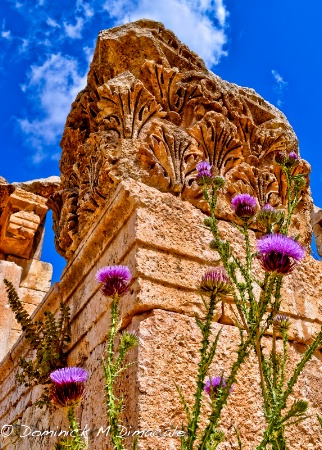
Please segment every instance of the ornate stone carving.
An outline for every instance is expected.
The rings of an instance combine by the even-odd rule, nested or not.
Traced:
[[[13,255],[28,259],[30,257],[36,233],[45,216],[48,209],[44,198],[18,188],[9,197],[1,217],[0,228],[1,226],[0,239],[0,251],[8,255]]]
[[[209,159],[218,174],[226,177],[227,183],[221,195],[218,213],[219,217],[232,219],[229,203],[235,192],[248,192],[257,197],[260,206],[268,202],[282,208],[285,203],[285,182],[273,160],[277,150],[298,151],[296,136],[282,113],[263,99],[251,89],[242,88],[224,81],[206,69],[201,61],[175,38],[173,34],[155,22],[143,20],[100,33],[88,80],[88,85],[78,96],[68,117],[61,145],[63,149],[61,162],[62,180],[62,192],[56,193],[53,202],[57,250],[69,259],[91,224],[122,179],[131,177],[163,191],[169,191],[205,210],[200,188],[195,181],[197,162]],[[302,203],[310,210],[310,200],[304,189]]]

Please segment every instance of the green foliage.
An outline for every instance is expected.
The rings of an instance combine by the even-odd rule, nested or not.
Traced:
[[[305,419],[308,406],[305,400],[297,400],[291,406],[287,406],[287,401],[292,392],[300,374],[317,349],[322,343],[322,332],[319,333],[287,380],[285,375],[288,358],[287,345],[288,338],[287,331],[288,326],[273,326],[272,348],[268,355],[264,355],[262,348],[262,340],[279,312],[282,300],[281,295],[283,276],[271,272],[265,273],[264,280],[258,280],[254,275],[253,262],[257,255],[251,247],[249,229],[253,223],[259,224],[263,233],[288,233],[292,215],[301,200],[301,191],[305,185],[305,177],[301,174],[294,175],[294,168],[283,163],[281,167],[287,183],[287,204],[286,211],[260,211],[257,215],[250,218],[236,218],[237,223],[232,223],[244,237],[245,259],[235,254],[228,240],[224,239],[219,230],[215,213],[217,201],[217,189],[214,183],[205,183],[203,192],[210,211],[210,217],[204,220],[204,224],[212,232],[213,238],[209,246],[218,253],[222,264],[235,288],[233,296],[237,310],[235,324],[240,330],[240,342],[237,354],[237,360],[232,364],[227,381],[227,386],[212,404],[212,412],[205,430],[199,438],[198,450],[208,450],[217,446],[211,440],[220,419],[222,409],[226,404],[232,382],[236,382],[237,371],[253,349],[257,357],[263,403],[263,408],[267,426],[257,450],[271,449],[276,450],[286,449],[285,428]],[[242,442],[239,434],[236,430],[239,448],[242,449]],[[256,284],[261,290],[259,296],[255,295]],[[277,350],[279,340],[282,340],[282,351]],[[193,447],[181,445],[181,449],[193,450]],[[199,319],[197,323],[202,332],[202,324]],[[180,398],[184,401],[183,393],[179,390]],[[189,406],[184,402],[185,411]],[[201,364],[206,366],[206,362],[201,360]],[[322,419],[318,418],[322,427]]]
[[[16,320],[21,326],[26,338],[32,349],[36,351],[36,356],[34,360],[28,360],[20,357],[19,364],[22,370],[17,376],[18,382],[27,386],[32,386],[41,384],[46,386],[43,394],[36,404],[41,407],[45,404],[49,404],[49,397],[51,381],[49,375],[52,371],[66,366],[66,355],[65,350],[66,344],[70,342],[70,328],[69,321],[70,317],[69,308],[62,303],[60,305],[60,317],[56,320],[51,312],[46,311],[44,314],[45,318],[44,321],[32,321],[28,313],[23,307],[18,295],[11,282],[5,279],[4,281],[10,306],[15,315]]]
[[[137,337],[134,333],[125,332],[121,333],[117,357],[114,349],[116,338],[120,328],[118,317],[118,295],[112,296],[111,315],[111,323],[106,348],[105,357],[102,362],[105,380],[105,393],[107,409],[107,413],[110,430],[109,434],[115,450],[125,450],[119,422],[121,413],[123,408],[123,398],[117,398],[115,394],[115,383],[120,374],[128,368],[131,364],[125,364],[125,357],[129,350],[137,345]],[[133,450],[137,449],[138,442],[136,438],[133,443]]]
[[[74,449],[73,444],[74,444],[72,438],[67,438],[63,439],[54,445],[54,449],[52,450],[72,450]]]

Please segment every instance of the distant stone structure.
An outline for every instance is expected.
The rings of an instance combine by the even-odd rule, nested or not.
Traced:
[[[235,251],[242,253],[242,241],[231,221],[235,220],[229,205],[235,192],[251,193],[261,206],[268,202],[281,209],[285,206],[286,183],[279,167],[272,163],[277,150],[298,151],[297,139],[285,116],[252,90],[226,82],[207,70],[202,60],[159,23],[148,20],[142,20],[99,33],[86,88],[77,96],[67,120],[62,142],[61,183],[40,192],[25,185],[17,186],[1,183],[1,214],[0,270],[14,282],[22,297],[27,287],[20,280],[21,267],[43,264],[37,260],[42,221],[48,206],[53,210],[56,249],[69,261],[60,282],[54,284],[34,313],[35,320],[41,318],[46,309],[56,313],[61,300],[70,306],[72,315],[72,341],[69,349],[68,364],[84,366],[90,373],[87,390],[79,415],[81,427],[89,426],[89,450],[108,449],[108,437],[98,431],[100,427],[106,428],[106,412],[103,393],[104,386],[101,364],[109,322],[109,300],[102,296],[94,277],[98,268],[111,264],[127,264],[134,275],[131,291],[124,296],[121,306],[122,328],[138,333],[139,345],[128,358],[134,363],[124,375],[119,387],[127,406],[122,417],[126,428],[156,431],[183,425],[184,416],[174,382],[181,386],[190,402],[193,379],[198,361],[199,330],[195,324],[194,315],[203,312],[196,286],[205,268],[216,263],[217,255],[209,249],[210,233],[202,226],[207,208],[195,179],[197,162],[208,159],[227,182],[220,196],[217,212],[221,231],[230,240]],[[291,365],[296,363],[314,334],[321,327],[322,289],[321,262],[314,260],[308,251],[304,262],[284,280],[282,311],[293,317],[290,337]],[[31,354],[23,334],[0,364],[0,424],[24,424],[42,430],[68,427],[60,411],[53,408],[44,412],[34,406],[42,387],[32,389],[17,385],[15,381],[19,357]],[[222,424],[227,439],[220,449],[237,449],[234,426],[238,427],[246,450],[253,449],[258,441],[264,419],[261,413],[259,387],[256,383],[256,364],[252,356],[244,366],[224,414]],[[294,395],[307,398],[311,406],[308,420],[291,428],[288,436],[292,450],[322,449],[322,434],[316,418],[321,402],[321,357],[318,352],[309,364],[296,387]],[[234,325],[233,305],[226,301],[218,305],[213,329],[222,328],[218,353],[212,368],[213,374],[222,374],[234,358],[239,331]],[[312,234],[311,213],[313,205],[309,189],[305,187],[292,224],[291,234],[301,234],[301,242],[309,248]],[[50,449],[56,441],[51,437],[17,439],[11,436],[0,441],[5,450]],[[139,441],[139,450],[179,449],[179,439],[175,437],[147,437]],[[11,335],[12,321],[3,293],[0,306],[3,316],[1,336]],[[48,287],[38,276],[31,288],[44,292]],[[311,167],[302,159],[296,170],[308,176]],[[3,339],[4,355],[11,345],[8,337]],[[39,303],[37,295],[29,292],[35,304]],[[253,229],[251,239],[254,244],[257,229]],[[131,448],[130,436],[125,443]]]
[[[40,261],[44,230],[45,217],[48,210],[48,198],[60,184],[60,177],[52,177],[46,180],[37,180],[26,183],[9,184],[3,177],[0,181],[0,294],[0,361],[5,356],[17,339],[21,332],[20,326],[16,322],[7,302],[7,297],[2,280],[6,277],[13,283],[19,294],[25,309],[31,314],[36,307],[42,300],[49,289],[52,275],[52,265]]]

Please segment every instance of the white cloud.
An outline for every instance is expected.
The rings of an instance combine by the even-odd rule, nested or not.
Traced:
[[[276,70],[272,70],[271,72],[276,82],[278,89],[283,90],[287,85],[287,83],[283,78]]]
[[[75,25],[69,24],[71,23],[64,22],[64,26],[65,32],[67,36],[73,39],[80,39],[82,36],[82,31],[84,24],[84,19],[81,17],[77,17],[76,19],[76,23]]]
[[[71,104],[79,91],[85,87],[86,83],[86,75],[80,74],[78,68],[77,61],[70,57],[64,56],[59,53],[50,55],[44,63],[40,65],[31,67],[31,71],[28,78],[28,82],[22,88],[24,92],[28,91],[31,95],[38,112],[38,117],[34,120],[30,120],[26,118],[18,120],[21,130],[26,134],[28,139],[36,150],[33,159],[34,163],[38,163],[42,160],[47,157],[44,147],[56,143],[63,130],[67,115],[70,109]]]
[[[27,51],[29,47],[30,43],[28,39],[23,39],[25,38],[21,39],[19,40],[21,40],[21,44],[18,49],[19,53],[23,53]]]
[[[271,72],[275,81],[275,84],[274,89],[277,93],[277,105],[278,107],[282,107],[284,103],[283,99],[283,95],[285,90],[286,89],[288,84],[283,78],[276,70],[272,70]]]
[[[11,40],[12,39],[12,35],[10,30],[6,30],[5,28],[6,28],[5,20],[2,21],[1,31],[0,33],[2,38],[7,40]]]
[[[86,57],[86,60],[89,66],[92,60],[94,52],[95,46],[95,41],[94,41],[92,46],[91,47],[87,46],[83,47],[83,50]]]
[[[48,17],[46,22],[48,26],[49,25],[51,27],[56,28],[60,28],[60,25],[53,19],[49,17]]]
[[[216,9],[215,7],[216,12],[216,16],[219,22],[222,27],[225,26],[226,21],[228,14],[228,12],[225,7],[223,3],[223,0],[215,0]]]
[[[83,11],[86,17],[87,18],[89,19],[94,16],[94,11],[91,7],[89,3],[86,3],[82,0],[77,0],[76,5],[77,12],[78,11]]]
[[[224,5],[223,0],[166,0],[140,0],[136,3],[131,0],[107,0],[103,7],[109,14],[119,24],[137,20],[142,18],[146,18],[162,22],[169,28],[186,44],[203,58],[208,66],[210,66],[218,63],[221,57],[227,54],[223,47],[227,40],[225,32],[226,21],[228,13]]]
[[[12,39],[11,31],[10,30],[6,31],[2,30],[4,31],[1,31],[1,37],[8,40]]]

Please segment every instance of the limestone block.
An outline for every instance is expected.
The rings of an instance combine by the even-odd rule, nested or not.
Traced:
[[[193,319],[180,314],[158,310],[134,319],[132,327],[137,330],[139,337],[137,385],[137,408],[140,412],[138,425],[140,429],[164,429],[177,426],[179,430],[185,418],[174,383],[181,387],[189,403],[193,400],[193,388],[198,360],[198,349],[200,345],[200,333]],[[222,416],[220,427],[225,431],[226,439],[218,448],[230,450],[238,448],[233,427],[237,425],[245,450],[252,450],[259,441],[264,423],[260,397],[259,379],[256,366],[256,359],[252,353],[237,378],[237,383]],[[289,448],[293,450],[302,450],[307,448],[322,449],[322,437],[316,417],[316,413],[319,409],[320,389],[320,356],[316,354],[306,368],[294,390],[294,398],[306,398],[310,403],[309,417],[305,422],[292,426],[287,433]],[[213,324],[213,331],[222,330],[215,359],[210,371],[212,376],[227,374],[230,366],[236,357],[235,351],[238,340],[238,328],[225,325]],[[147,450],[179,449],[179,440],[174,438],[148,438],[140,440],[139,449]],[[305,346],[289,344],[290,358],[288,365],[288,375],[305,350]],[[271,339],[267,338],[263,346],[269,351]],[[205,413],[210,410],[206,407],[203,411],[202,426],[204,423]],[[129,419],[132,411],[126,413]]]
[[[33,259],[29,260],[18,258],[11,255],[8,259],[9,261],[13,261],[22,268],[22,273],[20,287],[27,288],[46,293],[49,290],[52,276],[52,264],[44,262]]]
[[[5,261],[0,261],[0,313],[1,317],[0,324],[0,362],[4,357],[8,351],[10,330],[12,325],[13,318],[13,314],[8,303],[7,295],[3,279],[8,279],[13,285],[18,290],[22,272],[22,268],[13,262]]]
[[[64,282],[61,286],[63,296],[69,296],[73,291],[73,315],[99,290],[94,275],[101,266],[113,264],[128,264],[134,276],[134,295],[126,296],[122,309],[124,324],[127,324],[134,314],[156,308],[185,313],[189,315],[200,314],[201,304],[197,291],[197,285],[204,271],[211,265],[218,265],[218,253],[209,249],[209,243],[212,238],[211,234],[203,225],[204,215],[190,204],[182,201],[167,193],[163,193],[128,178],[120,184],[111,202],[101,214],[99,223],[89,231],[88,235],[66,269],[63,277]],[[300,320],[321,323],[321,310],[322,286],[321,263],[308,255],[289,276],[284,277],[282,293],[282,312]],[[244,261],[245,247],[243,237],[233,225],[224,221],[219,221],[219,228],[222,239],[228,239],[235,255]],[[229,324],[233,324],[233,317],[229,318],[229,310],[224,309],[224,317],[219,304],[215,319]],[[295,334],[300,341],[310,339],[306,330],[315,331],[308,323],[301,332]],[[264,274],[258,261],[254,259],[254,275],[260,279]],[[256,232],[250,232],[251,247],[256,251]],[[125,222],[121,230],[116,220],[117,216]],[[83,283],[79,274],[86,274],[88,282]],[[258,285],[254,284],[255,292],[258,298],[260,291]],[[81,329],[87,326],[85,321]]]
[[[29,259],[33,247],[34,239],[36,233],[45,216],[48,209],[44,198],[18,188],[10,195],[0,220],[1,235],[0,233],[0,249],[3,253]]]
[[[33,305],[35,308],[42,301],[45,295],[44,291],[38,290],[33,289],[24,287],[20,287],[18,293],[19,293],[19,297],[22,302],[27,305],[28,304]]]

